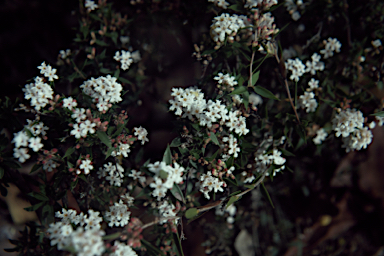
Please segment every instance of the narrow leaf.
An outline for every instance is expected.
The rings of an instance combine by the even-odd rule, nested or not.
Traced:
[[[266,195],[273,209],[274,208],[275,208],[268,192],[265,186],[264,185],[263,181],[261,184],[265,193],[266,193]]]
[[[174,184],[172,189],[171,190],[172,195],[178,200],[184,203],[185,203],[185,200],[182,192],[180,188],[177,184]]]
[[[384,117],[384,111],[382,111],[372,114],[369,115],[374,116]]]
[[[65,158],[69,156],[73,153],[74,153],[75,149],[75,147],[72,147],[68,148],[64,156],[62,157]]]
[[[241,197],[234,195],[236,196],[231,196],[231,197],[228,202],[226,206],[226,209],[235,202],[241,198]]]
[[[241,94],[244,93],[246,90],[247,92],[247,87],[241,86],[238,87],[228,95],[232,95]]]
[[[273,93],[266,89],[260,86],[255,86],[254,89],[255,92],[260,95],[267,98],[276,100],[280,101]]]
[[[254,86],[258,80],[259,78],[260,70],[258,71],[252,75],[252,86]]]
[[[170,146],[168,145],[165,151],[163,158],[163,163],[164,161],[167,165],[171,165],[172,163],[172,155],[171,153]]]
[[[196,216],[199,212],[199,210],[195,208],[189,208],[185,213],[185,217],[188,219],[190,219]]]
[[[105,132],[101,131],[97,131],[97,135],[100,140],[109,148],[113,147],[112,146],[111,142],[109,138]]]
[[[210,135],[210,137],[213,143],[217,145],[219,145],[219,142],[214,132],[211,132]]]

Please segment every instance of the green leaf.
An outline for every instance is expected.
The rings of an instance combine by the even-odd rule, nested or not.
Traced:
[[[39,164],[35,164],[32,168],[30,172],[30,174],[35,172],[41,168],[41,165]]]
[[[170,145],[170,147],[177,147],[181,145],[182,145],[181,138],[179,137],[175,137],[177,138],[173,139]]]
[[[112,136],[113,137],[117,136],[121,134],[123,129],[124,129],[124,125],[118,125],[117,130]]]
[[[282,148],[279,148],[280,151],[286,156],[296,156],[294,154]]]
[[[100,68],[100,72],[104,74],[107,74],[111,73],[111,70],[110,70],[106,68]]]
[[[121,69],[117,69],[114,73],[114,75],[113,75],[115,78],[119,78],[120,70]]]
[[[49,201],[49,198],[45,195],[39,192],[30,192],[32,193],[28,193],[28,195],[39,200],[44,201]]]
[[[64,156],[62,157],[65,158],[69,156],[73,153],[75,152],[75,147],[72,147],[68,148]]]
[[[228,202],[226,206],[226,209],[235,202],[241,198],[241,195],[240,197],[235,195],[233,197],[232,195]]]
[[[259,78],[260,70],[258,71],[252,75],[252,86],[254,86],[258,80]]]
[[[116,31],[113,31],[110,36],[111,36],[112,41],[116,44],[117,44],[117,40],[118,34]]]
[[[109,148],[113,147],[112,146],[111,141],[105,132],[99,130],[98,132],[97,130],[97,135],[100,140]]]
[[[267,98],[276,100],[280,101],[273,93],[266,89],[260,86],[255,86],[254,89],[255,92],[260,95]]]
[[[0,179],[2,179],[4,175],[4,170],[1,166],[0,168]]]
[[[266,195],[273,209],[274,208],[275,208],[268,192],[264,185],[263,181],[261,184],[265,193],[266,193]]]
[[[129,81],[129,80],[125,78],[120,76],[120,77],[117,79],[123,83],[124,83],[132,85],[133,83]]]
[[[384,117],[384,111],[382,111],[372,114],[369,115],[374,116]]]
[[[244,93],[246,90],[247,92],[247,87],[241,86],[238,87],[228,95],[232,95],[241,94]]]
[[[245,185],[243,186],[249,189],[253,189],[256,187],[253,185]]]
[[[217,145],[219,145],[219,142],[214,132],[210,132],[210,137],[213,143]]]
[[[36,211],[38,209],[46,203],[44,200],[43,202],[41,202],[32,206],[25,208],[24,209],[24,210],[32,212],[32,211]]]
[[[121,232],[115,232],[117,233],[113,233],[102,237],[103,240],[114,240],[120,237],[121,236]]]
[[[230,194],[229,196],[233,196],[238,194],[242,192],[243,191],[240,190],[236,191]]]
[[[172,163],[172,156],[171,152],[170,147],[168,144],[163,157],[163,163],[164,161],[167,165],[171,165]]]
[[[196,216],[199,212],[199,210],[195,208],[189,208],[185,213],[185,217],[188,219],[190,219]]]
[[[185,200],[182,192],[180,188],[177,184],[174,184],[172,189],[171,190],[172,195],[178,200],[184,203],[185,203]]]
[[[244,9],[240,8],[240,6],[236,4],[229,6],[228,9],[231,9],[238,12],[242,12],[243,10]]]
[[[109,45],[105,42],[97,39],[95,42],[97,45],[102,46],[107,46]]]

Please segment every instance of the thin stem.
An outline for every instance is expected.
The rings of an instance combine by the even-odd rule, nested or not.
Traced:
[[[249,72],[250,79],[249,77],[249,82],[248,87],[251,87],[252,85],[252,70],[253,72],[252,68],[255,54],[255,51],[252,52],[252,53]]]
[[[282,76],[284,77],[284,81],[288,97],[291,105],[294,111],[294,112],[299,124],[300,124],[300,120],[297,113],[296,109],[293,103],[293,102],[289,89],[288,82],[284,73],[282,71]],[[280,60],[277,55],[277,53],[275,53],[275,57],[278,63],[279,64],[280,64]]]
[[[160,218],[156,217],[154,221],[151,222],[146,224],[141,227],[142,229],[143,230],[160,222],[160,221],[169,220],[177,220],[181,218],[182,217],[176,216],[171,216],[169,217],[164,217]]]

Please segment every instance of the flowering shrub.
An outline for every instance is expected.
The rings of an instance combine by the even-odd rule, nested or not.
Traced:
[[[150,142],[151,134],[143,124],[132,128],[128,117],[141,114],[130,110],[151,85],[150,72],[144,68],[152,62],[148,45],[128,36],[133,27],[135,16],[129,21],[126,15],[115,12],[110,2],[85,0],[80,7],[80,26],[73,49],[60,51],[58,65],[43,63],[37,67],[41,73],[23,88],[24,102],[17,105],[6,100],[2,105],[3,119],[11,116],[12,121],[2,127],[10,133],[10,140],[2,135],[1,192],[6,195],[6,184],[14,179],[14,171],[27,161],[35,163],[30,172],[36,177],[28,194],[32,206],[26,211],[37,211],[41,224],[33,224],[23,236],[34,238],[27,244],[22,242],[24,238],[14,242],[16,251],[38,255],[68,253],[80,255],[183,255],[181,239],[185,238],[184,227],[215,207],[216,216],[229,233],[236,225],[244,227],[248,212],[258,208],[244,204],[242,198],[251,195],[255,202],[260,187],[273,208],[273,201],[268,192],[274,179],[296,168],[289,160],[300,154],[320,154],[329,147],[339,154],[366,149],[374,139],[371,131],[376,125],[383,126],[382,103],[373,91],[374,87],[382,90],[383,82],[380,76],[368,76],[370,72],[383,58],[380,38],[373,38],[371,45],[348,37],[346,42],[329,36],[338,34],[330,28],[321,30],[315,35],[304,33],[307,44],[301,47],[295,42],[285,41],[290,34],[303,28],[295,24],[320,3],[315,1],[209,1],[205,2],[212,23],[208,24],[193,54],[202,66],[202,76],[194,86],[181,85],[169,91],[168,109],[175,121],[174,128],[179,135],[169,142],[162,156],[144,157],[145,145]],[[222,246],[223,241],[208,238],[204,244],[207,253],[228,253],[228,246]],[[131,1],[132,9],[140,13],[148,3],[144,1]],[[68,82],[74,87],[68,95],[60,92]],[[289,26],[275,21],[275,13],[280,13]],[[334,13],[334,6],[327,5],[324,12]],[[362,83],[361,76],[369,80]],[[383,33],[375,30],[378,37]],[[11,141],[12,149],[6,146]]]

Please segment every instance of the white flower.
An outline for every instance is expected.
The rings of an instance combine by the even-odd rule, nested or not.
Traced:
[[[382,44],[380,39],[377,39],[371,42],[371,43],[374,48],[377,48],[381,46]]]
[[[128,245],[122,243],[118,241],[115,241],[113,247],[113,252],[108,255],[113,256],[137,256],[137,253]]]
[[[93,169],[93,165],[91,164],[91,160],[87,159],[86,160],[82,160],[80,165],[79,168],[83,170],[86,175],[90,173],[90,169],[91,170]]]
[[[60,50],[59,52],[60,58],[65,59],[70,55],[71,55],[71,50],[69,49],[65,49],[67,50]]]
[[[71,117],[77,120],[75,121],[78,122],[78,123],[86,119],[85,109],[83,108],[76,108],[75,110],[74,108],[73,115],[72,113]]]
[[[13,156],[18,159],[19,162],[24,163],[28,158],[29,160],[30,156],[28,153],[28,149],[26,148],[14,148],[14,152]]]
[[[25,147],[29,145],[28,144],[29,137],[26,132],[22,130],[17,133],[14,133],[14,137],[12,141],[12,143],[15,143],[15,147],[17,148],[21,147]]]
[[[249,100],[248,98],[249,103],[253,105],[253,107],[257,107],[255,106],[262,104],[263,102],[262,98],[258,95],[254,93],[251,93],[249,96]]]
[[[318,130],[317,129],[316,136],[317,137],[313,138],[313,140],[314,144],[319,145],[324,141],[328,134],[327,134],[323,128],[322,128]]]
[[[39,151],[44,145],[41,142],[41,138],[39,137],[31,137],[31,139],[30,137],[28,141],[29,143],[29,147],[35,152]]]
[[[91,0],[85,0],[85,6],[89,12],[94,10],[99,7],[98,6],[98,5],[93,2],[95,1]]]
[[[63,107],[68,108],[70,110],[72,110],[75,106],[76,108],[77,104],[76,99],[75,101],[72,97],[68,97],[68,98],[63,99]]]
[[[316,89],[320,86],[317,85],[319,85],[319,81],[314,79],[315,78],[311,78],[311,79],[308,83],[308,84],[310,88],[309,90],[311,91]]]
[[[146,129],[140,126],[139,128],[135,127],[134,130],[135,130],[134,135],[138,137],[138,140],[140,140],[142,145],[146,142],[148,142],[149,141],[147,137],[148,133]]]
[[[55,162],[51,159],[50,159],[44,163],[43,168],[45,170],[49,172],[51,172],[57,167],[56,162]]]
[[[113,156],[123,155],[124,157],[128,157],[128,153],[130,153],[130,146],[129,144],[125,144],[120,142],[118,146],[117,150],[114,151],[110,154]]]
[[[86,121],[80,124],[81,136],[85,138],[87,135],[87,133],[91,133],[91,134],[95,133],[95,129],[93,128],[97,125],[89,120],[86,120]]]
[[[71,130],[70,134],[75,136],[76,139],[80,139],[82,135],[81,131],[83,130],[80,128],[79,123],[78,125],[77,123],[73,125],[73,130]]]

